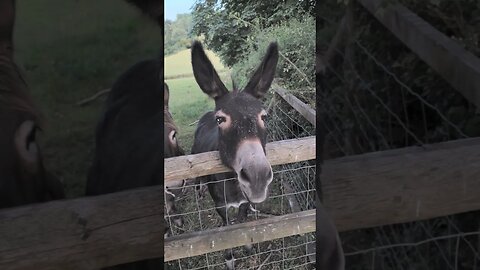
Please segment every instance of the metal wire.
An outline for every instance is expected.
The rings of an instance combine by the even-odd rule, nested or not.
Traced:
[[[265,203],[255,205],[257,212],[250,213],[247,221],[288,214],[297,211],[315,209],[315,178],[316,166],[314,161],[273,166],[274,180],[271,185],[269,196]],[[308,248],[315,243],[314,233],[298,235],[255,244],[253,254],[247,254],[242,247],[232,249],[235,257],[235,267],[239,269],[311,269],[315,257]],[[215,205],[207,192],[201,199],[195,189],[200,188],[201,184],[188,182],[182,188],[185,192],[176,198],[175,203],[178,213],[170,214],[165,211],[165,217],[170,223],[172,236],[189,232],[206,230],[221,226],[222,222],[217,212]],[[315,135],[315,128],[278,96],[276,102],[271,104],[269,121],[266,126],[269,132],[268,141],[275,141]],[[165,264],[167,269],[225,269],[224,251],[210,253],[199,256],[182,259]],[[183,218],[184,222],[183,227],[177,227],[172,220],[179,217]],[[229,221],[235,221],[235,211],[225,211]],[[216,181],[212,183],[225,183],[229,181],[236,181],[235,177]]]

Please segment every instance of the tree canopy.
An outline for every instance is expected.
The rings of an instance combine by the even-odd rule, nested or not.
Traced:
[[[193,24],[192,33],[199,36],[204,36],[206,45],[221,57],[225,64],[230,67],[245,57],[248,46],[246,46],[249,40],[253,39],[255,29],[262,29],[277,25],[291,18],[301,18],[304,14],[309,13],[313,15],[315,0],[302,0],[298,1],[286,0],[257,1],[247,0],[200,0],[195,3],[193,10]]]

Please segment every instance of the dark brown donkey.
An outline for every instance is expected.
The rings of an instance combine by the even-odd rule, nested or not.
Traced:
[[[180,146],[178,142],[177,133],[177,128],[174,122],[168,106],[169,102],[169,90],[168,85],[164,83],[164,149],[164,158],[167,158],[184,155],[185,154],[183,150]],[[175,205],[175,200],[176,196],[180,195],[182,190],[181,187],[185,186],[185,181],[179,180],[181,181],[175,181],[165,185],[165,198],[167,214],[172,216],[173,222],[178,226],[183,226],[183,220],[180,216],[176,216],[177,212]]]
[[[164,158],[163,151],[173,154],[181,150],[176,143],[176,133],[164,132],[164,121],[170,123],[167,106],[162,106],[162,99],[168,98],[163,80],[163,62],[160,55],[153,59],[142,61],[132,66],[117,79],[111,89],[105,105],[105,110],[96,128],[96,145],[94,159],[88,175],[86,195],[98,195],[142,187],[157,185],[163,185],[163,166]],[[126,270],[150,270],[163,269],[163,254],[159,254],[158,258],[145,260],[114,266],[107,269]],[[163,2],[155,0],[128,0],[154,19],[159,25],[163,17]],[[165,141],[160,140],[163,132]],[[165,126],[169,126],[166,122]]]
[[[118,78],[112,87],[106,102],[104,114],[97,125],[96,132],[94,160],[89,172],[87,183],[86,195],[99,195],[136,188],[163,184],[163,171],[162,164],[164,159],[162,152],[164,147],[161,138],[163,131],[163,114],[162,103],[163,89],[161,77],[163,73],[163,64],[159,58],[141,62],[133,66]],[[144,261],[125,264],[109,268],[126,270],[159,269],[163,266],[163,257]]]
[[[11,0],[0,0],[0,208],[4,208],[33,203],[64,198],[63,186],[55,177],[47,172],[43,164],[42,157],[36,135],[42,124],[40,115],[33,102],[27,93],[28,89],[26,83],[13,60],[13,30],[15,19],[15,2]]]
[[[245,221],[251,203],[262,203],[267,197],[269,184],[273,181],[273,174],[271,166],[265,155],[265,146],[267,137],[265,120],[266,112],[260,99],[265,95],[273,80],[278,60],[278,48],[276,43],[271,43],[263,60],[243,91],[235,89],[230,93],[223,83],[206,55],[200,42],[194,42],[192,46],[192,64],[195,78],[202,91],[215,100],[215,110],[207,113],[200,119],[195,133],[194,144],[192,148],[192,154],[218,150],[223,164],[234,171],[203,177],[197,180],[208,185],[209,192],[215,203],[217,211],[226,225],[230,223],[227,213],[230,207],[239,208],[237,222]],[[233,268],[233,255],[230,250],[226,252],[227,268]],[[221,180],[235,178],[234,182]]]

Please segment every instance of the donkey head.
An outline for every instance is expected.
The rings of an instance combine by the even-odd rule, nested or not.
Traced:
[[[218,148],[222,162],[236,172],[240,187],[246,198],[253,203],[260,203],[266,199],[269,185],[272,181],[273,175],[271,166],[265,155],[266,133],[266,125],[265,121],[267,115],[262,103],[259,99],[263,97],[269,88],[273,80],[278,59],[278,47],[276,43],[270,43],[266,55],[243,91],[234,90],[230,93],[220,79],[216,71],[206,55],[200,42],[194,42],[192,46],[192,64],[195,78],[202,91],[215,100],[215,111],[214,118],[210,121],[215,121],[218,127]]]
[[[179,145],[177,139],[177,129],[175,125],[172,117],[169,111],[168,103],[169,101],[169,91],[168,84],[164,83],[164,126],[165,124],[164,133],[164,152],[165,158],[177,156],[184,155],[184,151]]]

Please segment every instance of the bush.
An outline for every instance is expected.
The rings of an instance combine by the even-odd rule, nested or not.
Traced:
[[[256,30],[254,38],[249,40],[247,44],[246,57],[237,63],[232,68],[234,77],[240,80],[235,82],[240,86],[244,86],[252,73],[258,66],[265,53],[270,42],[276,41],[279,46],[280,53],[290,60],[298,69],[298,70],[282,56],[280,56],[278,65],[276,78],[280,78],[282,83],[286,88],[294,90],[307,90],[314,91],[315,87],[314,61],[315,51],[315,18],[308,16],[302,19],[293,18],[280,24],[280,25],[264,29]]]
[[[226,66],[231,67],[243,59],[249,53],[248,44],[251,39],[255,37],[256,28],[265,29],[278,25],[293,18],[301,18],[307,16],[314,16],[314,9],[315,1],[309,0],[288,1],[284,0],[257,1],[243,0],[198,0],[193,7],[193,25],[192,32],[196,35],[204,35],[205,41],[209,48],[219,55]]]

